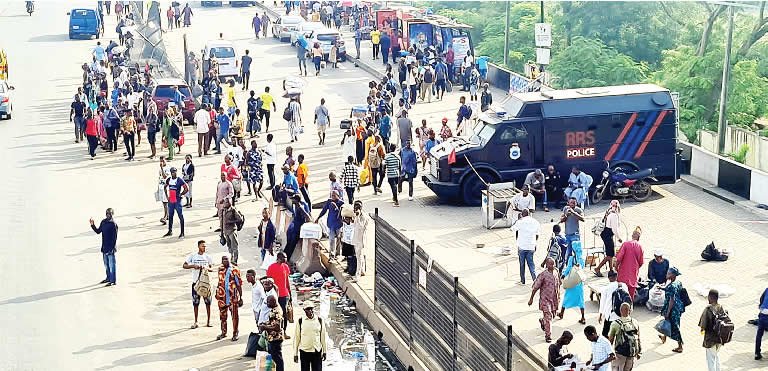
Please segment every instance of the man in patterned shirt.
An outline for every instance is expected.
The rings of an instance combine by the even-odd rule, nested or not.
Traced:
[[[360,181],[357,167],[354,164],[354,160],[353,156],[348,156],[347,161],[344,166],[341,175],[341,179],[348,197],[348,203],[351,204],[354,202],[354,193],[356,189],[359,190],[360,186],[359,181]]]
[[[284,363],[282,355],[283,331],[282,325],[283,319],[283,313],[278,303],[277,299],[273,296],[268,296],[266,300],[267,305],[270,309],[267,321],[258,325],[259,331],[266,331],[266,336],[268,343],[268,352],[271,356],[277,370],[284,370]]]
[[[232,313],[233,333],[232,341],[238,341],[238,331],[239,317],[238,308],[243,305],[242,296],[242,281],[239,269],[235,266],[231,265],[228,256],[222,256],[222,264],[218,270],[218,283],[216,291],[216,297],[218,304],[220,314],[221,326],[221,333],[215,340],[221,340],[227,336],[227,322],[228,312]]]

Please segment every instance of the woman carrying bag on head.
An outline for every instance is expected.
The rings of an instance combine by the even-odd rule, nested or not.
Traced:
[[[612,200],[609,207],[606,211],[601,223],[603,228],[600,232],[600,236],[604,244],[605,255],[603,259],[594,270],[594,274],[598,277],[604,277],[600,270],[607,262],[610,272],[614,270],[614,258],[616,254],[614,238],[621,244],[623,240],[619,237],[620,217],[621,208],[618,200]]]

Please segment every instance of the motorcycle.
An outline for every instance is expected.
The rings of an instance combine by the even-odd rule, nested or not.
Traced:
[[[34,2],[32,1],[27,1],[26,4],[26,9],[27,13],[31,16],[34,11]]]
[[[654,177],[654,169],[635,170],[626,168],[621,165],[614,166],[612,169],[606,161],[606,169],[603,171],[601,183],[597,185],[592,197],[592,204],[598,204],[605,196],[618,197],[631,197],[638,202],[642,202],[648,199],[652,194],[651,182],[657,181]]]

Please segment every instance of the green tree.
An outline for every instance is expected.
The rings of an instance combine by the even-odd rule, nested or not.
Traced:
[[[510,10],[509,49],[509,62],[507,67],[515,71],[523,71],[525,63],[529,60],[535,60],[534,24],[539,21],[539,10],[538,5],[531,3],[515,3]],[[505,24],[504,11],[501,18],[484,26],[482,34],[482,41],[476,44],[476,55],[487,55],[494,61],[501,64],[504,59],[504,45],[505,39],[504,30]]]
[[[555,76],[554,85],[560,88],[575,88],[616,85],[639,83],[645,81],[648,69],[644,64],[635,62],[632,58],[608,47],[599,40],[577,36],[572,39],[571,45],[562,50],[552,62],[548,70]]]

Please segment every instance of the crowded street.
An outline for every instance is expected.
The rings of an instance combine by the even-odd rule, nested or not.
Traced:
[[[10,62],[8,84],[13,86],[13,119],[0,121],[1,233],[7,256],[0,277],[0,370],[192,370],[251,370],[259,361],[243,356],[251,332],[267,338],[269,363],[280,346],[286,370],[300,370],[298,354],[313,353],[326,370],[406,370],[394,358],[381,356],[372,339],[379,329],[357,317],[354,310],[372,312],[376,271],[373,210],[427,254],[463,283],[492,314],[509,324],[534,353],[546,360],[549,347],[567,329],[575,335],[569,350],[583,360],[590,359],[590,344],[584,334],[585,323],[601,330],[599,293],[612,274],[599,268],[583,279],[581,316],[569,309],[558,318],[547,311],[547,337],[532,290],[535,281],[519,277],[516,231],[482,227],[480,207],[459,205],[440,199],[422,182],[430,147],[460,133],[463,112],[481,109],[458,84],[443,96],[426,94],[397,111],[402,87],[391,101],[380,81],[385,64],[371,58],[371,40],[363,41],[363,57],[354,62],[353,32],[343,32],[348,61],[332,64],[309,59],[300,74],[296,47],[266,35],[254,36],[253,17],[264,15],[264,7],[191,8],[181,28],[163,26],[163,48],[175,68],[183,74],[190,61],[183,48],[199,56],[216,45],[234,45],[238,68],[247,59],[250,69],[246,86],[235,78],[201,88],[209,96],[197,100],[191,113],[170,109],[187,98],[167,84],[171,95],[156,114],[157,128],[146,130],[156,104],[137,105],[132,90],[153,76],[142,65],[114,78],[128,86],[126,94],[103,88],[103,111],[88,109],[78,90],[104,67],[89,66],[110,42],[120,40],[115,27],[125,19],[114,13],[104,16],[104,34],[99,39],[69,40],[66,15],[76,4],[40,1],[31,17],[24,12],[23,2],[0,3],[0,43]],[[765,367],[753,359],[755,326],[746,323],[756,317],[758,300],[765,287],[766,255],[759,249],[768,242],[768,218],[701,191],[693,180],[657,187],[648,202],[622,201],[622,222],[616,233],[620,242],[643,230],[639,259],[669,258],[694,300],[678,329],[685,339],[685,353],[678,354],[675,340],[662,344],[654,330],[658,315],[639,306],[634,317],[642,328],[643,353],[633,369],[706,370],[698,322],[709,288],[718,287],[737,330],[720,357],[724,369],[757,370]],[[336,217],[337,250],[323,237],[319,245],[329,276],[298,271],[290,254],[310,244],[298,238],[302,223],[280,224],[285,215],[305,215],[307,224],[319,223],[327,231]],[[542,231],[530,253],[540,275],[544,271],[550,230],[570,215],[556,206],[530,214]],[[608,200],[581,209],[584,249],[602,244],[588,229],[611,210]],[[713,266],[698,259],[702,248],[712,240],[732,253],[729,265]],[[296,339],[313,314],[319,315],[317,345]],[[210,268],[209,298],[197,286],[206,266]],[[297,320],[283,325],[284,307],[291,299]],[[119,129],[101,124],[120,105]],[[210,82],[204,67],[193,68],[195,80]],[[489,86],[484,92],[502,102],[504,91]],[[250,310],[260,291],[266,311]],[[273,298],[261,285],[271,280],[277,295]],[[103,241],[113,225],[116,246]],[[275,249],[260,246],[271,235]],[[115,147],[110,149],[111,130],[118,134]],[[286,10],[268,4],[269,14]],[[76,130],[81,119],[86,139]],[[261,130],[249,126],[257,116]],[[640,264],[640,276],[646,277],[647,266]],[[364,298],[351,303],[352,291]],[[161,3],[162,18],[170,5]],[[584,299],[597,292],[598,301]],[[322,346],[308,353],[303,347]],[[339,126],[349,121],[349,132]]]

